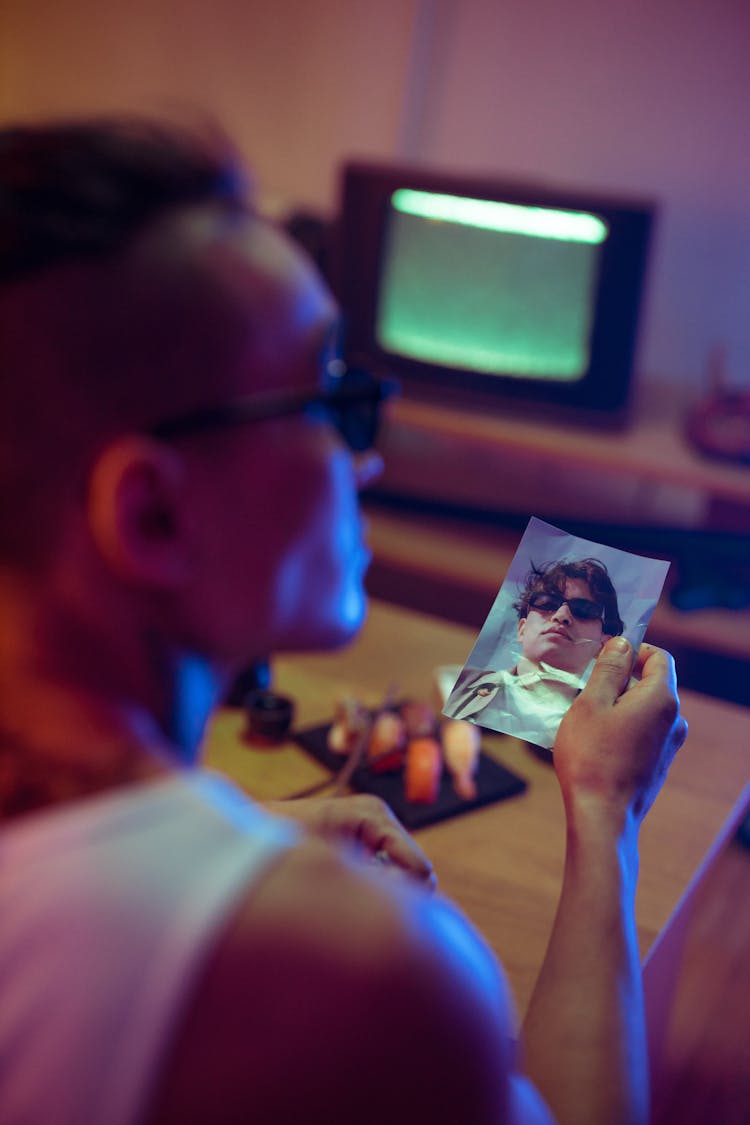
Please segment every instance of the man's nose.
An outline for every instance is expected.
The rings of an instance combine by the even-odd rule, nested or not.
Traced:
[[[361,491],[374,482],[382,473],[384,469],[384,462],[382,457],[376,450],[367,450],[369,451],[353,454],[353,460],[355,477],[357,489]]]
[[[561,623],[570,624],[572,621],[572,617],[567,602],[563,602],[553,615],[553,620],[559,621]]]

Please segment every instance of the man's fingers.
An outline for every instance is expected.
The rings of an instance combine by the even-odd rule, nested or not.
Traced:
[[[632,647],[626,638],[618,636],[610,639],[602,649],[596,661],[588,682],[583,691],[588,700],[603,704],[613,704],[627,686],[632,666]]]
[[[394,865],[413,878],[431,888],[436,886],[437,880],[432,865],[422,851],[403,836],[389,833],[380,840],[378,848],[372,853],[379,862],[385,861]]]
[[[431,863],[412,837],[403,829],[388,806],[378,798],[367,796],[348,799],[359,802],[360,817],[357,835],[360,841],[372,854],[388,860],[408,873],[416,879],[434,886],[435,878]]]
[[[434,886],[436,881],[432,865],[417,843],[402,826],[386,803],[374,795],[358,794],[336,797],[297,799],[265,803],[269,811],[292,817],[302,822],[313,832],[330,839],[347,839],[356,841],[380,862],[393,865],[427,886]]]
[[[658,728],[668,732],[666,745],[670,748],[669,762],[684,743],[688,730],[687,723],[680,713],[679,701],[674,660],[669,652],[648,644],[642,644],[635,663],[634,674],[640,679],[637,688],[641,699],[648,697],[652,721]]]
[[[640,647],[636,660],[633,674],[642,680],[663,681],[671,690],[676,691],[676,677],[673,657],[669,653],[645,642]]]

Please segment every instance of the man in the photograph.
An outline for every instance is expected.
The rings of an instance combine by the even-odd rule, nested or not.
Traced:
[[[523,738],[547,748],[552,746],[561,719],[585,682],[585,674],[608,638],[622,634],[624,626],[619,613],[616,593],[605,564],[591,557],[575,561],[558,561],[531,567],[514,607],[518,615],[517,637],[522,653],[513,668],[491,672],[465,667],[447,702],[446,713]]]

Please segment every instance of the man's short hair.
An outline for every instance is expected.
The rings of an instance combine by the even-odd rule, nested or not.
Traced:
[[[0,563],[34,569],[52,557],[64,506],[80,489],[87,456],[120,428],[139,425],[139,411],[187,406],[188,394],[206,394],[198,382],[219,365],[208,344],[190,350],[179,333],[164,327],[164,282],[146,272],[129,277],[119,266],[140,234],[157,221],[195,205],[231,212],[247,209],[247,183],[235,150],[217,129],[192,130],[133,118],[9,126],[0,130]],[[177,308],[171,323],[191,323]]]
[[[624,629],[624,623],[620,617],[616,592],[604,563],[594,558],[585,558],[578,560],[558,560],[537,565],[532,563],[518,598],[513,604],[520,620],[528,615],[530,597],[537,593],[564,594],[567,581],[572,579],[587,582],[593,598],[603,608],[603,633],[612,636],[620,635]]]
[[[180,128],[133,118],[8,127],[0,130],[0,286],[62,261],[99,257],[117,251],[147,223],[167,211],[189,204],[242,201],[247,190],[244,177],[226,139],[217,132],[200,137]]]

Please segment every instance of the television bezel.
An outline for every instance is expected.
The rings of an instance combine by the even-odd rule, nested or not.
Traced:
[[[343,165],[340,209],[336,227],[333,284],[345,317],[347,359],[400,377],[406,394],[435,401],[496,406],[533,403],[538,407],[619,424],[625,420],[630,399],[639,326],[656,205],[653,201],[613,196],[538,183],[523,183],[503,177],[483,177],[399,164],[354,160]],[[578,381],[484,373],[412,359],[383,349],[376,339],[377,305],[390,196],[400,187],[527,205],[596,213],[608,224],[610,234],[602,246],[592,325],[590,360],[585,374]]]

